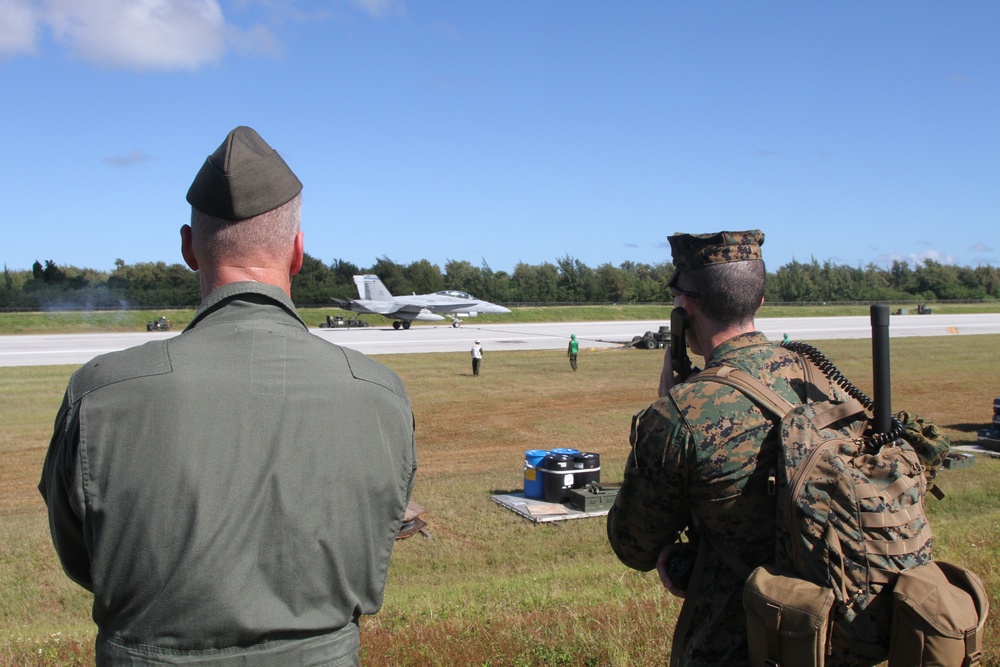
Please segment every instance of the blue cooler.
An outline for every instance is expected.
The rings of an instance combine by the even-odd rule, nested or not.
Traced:
[[[578,454],[580,450],[572,448],[554,448],[548,453],[557,454],[572,456]]]
[[[544,499],[543,477],[539,469],[544,459],[549,453],[547,450],[535,449],[535,450],[525,450],[524,477],[524,495],[527,498],[538,499]]]

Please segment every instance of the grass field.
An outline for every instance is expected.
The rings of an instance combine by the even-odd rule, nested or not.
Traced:
[[[621,480],[631,415],[654,399],[661,354],[651,351],[582,349],[579,372],[572,374],[562,351],[487,352],[481,378],[472,377],[467,353],[386,356],[379,359],[402,375],[416,410],[419,468],[414,498],[426,507],[431,539],[418,535],[396,543],[382,612],[362,620],[362,663],[411,666],[662,665],[667,661],[672,629],[680,604],[660,588],[655,574],[632,572],[619,563],[607,545],[603,518],[534,525],[489,500],[491,493],[521,489],[524,449],[570,447],[601,454],[603,484]],[[0,600],[0,665],[90,665],[95,630],[89,616],[90,596],[65,578],[52,552],[44,509],[35,488],[54,417],[71,367],[0,368]],[[912,411],[939,424],[957,444],[974,442],[978,429],[990,422],[993,398],[1000,395],[997,355],[1000,335],[892,339],[894,407]],[[1000,460],[980,457],[974,467],[941,472],[938,481],[948,495],[944,501],[927,499],[935,533],[935,557],[968,565],[984,579],[994,610],[1000,609]],[[871,393],[869,341],[823,341],[820,346],[857,385]],[[1000,632],[996,610],[989,620],[985,665],[1000,665]]]

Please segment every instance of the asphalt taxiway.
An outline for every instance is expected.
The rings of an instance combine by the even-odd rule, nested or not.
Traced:
[[[414,326],[407,330],[395,330],[391,326],[344,329],[313,328],[312,333],[325,340],[371,355],[468,351],[477,338],[487,351],[542,349],[565,349],[570,335],[575,334],[583,347],[617,347],[648,331],[655,331],[667,322],[665,308],[665,319],[660,321],[579,322],[477,325],[474,319],[465,320],[462,326]],[[81,364],[100,354],[123,349],[149,341],[178,336],[179,332],[160,332],[23,335],[0,336],[0,366],[19,366]],[[780,341],[786,332],[792,340],[807,340],[867,338],[871,335],[870,317],[866,316],[848,317],[757,318],[757,327],[772,340]],[[928,315],[900,315],[890,317],[890,337],[968,335],[1000,333],[1000,314],[976,314],[960,315],[932,314]]]

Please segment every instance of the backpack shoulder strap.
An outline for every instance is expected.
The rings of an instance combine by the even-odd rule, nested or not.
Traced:
[[[695,376],[699,380],[713,381],[736,388],[762,408],[777,416],[779,420],[796,407],[758,379],[749,374],[725,365],[706,369]],[[823,429],[840,420],[866,411],[864,407],[856,398],[850,398],[843,402],[833,403],[815,414],[812,420],[817,429]]]
[[[779,422],[795,406],[752,375],[729,366],[724,365],[707,368],[688,380],[701,380],[715,382],[729,386],[741,392],[763,410],[775,416]],[[747,580],[752,570],[731,550],[721,549],[709,531],[703,528],[701,532],[703,538],[702,543],[710,546],[727,566],[742,580]],[[699,560],[705,555],[699,551]]]
[[[816,402],[827,400],[833,396],[832,391],[833,387],[829,378],[816,364],[813,360],[800,354],[796,354],[803,372],[803,377],[806,387],[806,393],[807,401],[812,402]]]
[[[700,380],[713,381],[730,386],[740,391],[762,408],[781,419],[795,406],[762,382],[749,374],[729,366],[722,365],[705,369],[694,378]]]

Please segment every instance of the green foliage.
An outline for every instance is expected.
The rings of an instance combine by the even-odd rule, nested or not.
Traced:
[[[821,264],[814,259],[808,264],[792,261],[768,276],[766,299],[771,302],[810,302],[948,300],[979,300],[1000,298],[1000,269],[983,265],[975,269],[942,264],[929,260],[914,269],[904,262],[895,261],[887,271],[870,264],[862,269],[826,262]]]
[[[482,272],[467,261],[461,261],[449,260],[445,266],[446,279],[445,284],[446,289],[459,290],[474,294],[480,298],[490,300],[483,290]]]
[[[351,296],[342,289],[338,290],[336,281],[338,276],[327,267],[319,260],[307,254],[303,257],[303,262],[300,272],[295,278],[292,285],[292,299],[297,303],[321,304],[329,301],[333,295],[340,298]]]
[[[379,276],[390,292],[397,295],[433,293],[445,289],[461,290],[486,300],[504,304],[669,303],[668,281],[674,266],[668,262],[652,265],[627,261],[617,266],[605,262],[595,270],[569,255],[536,266],[518,262],[512,274],[493,270],[484,260],[480,267],[464,260],[448,260],[443,269],[423,258],[404,266],[383,255],[369,269],[335,258],[329,265],[306,253],[301,271],[292,280],[292,300],[299,306],[331,306],[331,299],[357,298],[353,275],[370,273]],[[853,267],[812,260],[808,264],[794,260],[769,274],[765,300],[770,303],[907,302],[953,300],[1000,300],[1000,268],[985,265],[974,268],[947,265],[929,260],[915,267],[897,260],[887,270],[876,266]],[[0,286],[0,309],[101,309],[129,307],[195,307],[201,300],[197,274],[180,264],[140,263],[129,266],[119,258],[111,275],[89,269],[58,265],[52,260],[34,263],[31,271],[5,271]]]
[[[162,261],[154,263],[138,263],[131,266],[121,263],[108,279],[108,287],[122,302],[134,307],[181,307],[198,305],[200,298],[200,288],[197,274],[181,264],[168,265]]]
[[[403,272],[409,283],[413,292],[424,294],[436,292],[445,289],[444,278],[439,267],[423,259],[406,266]]]

